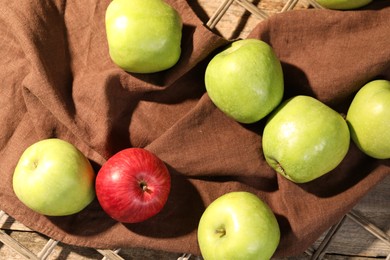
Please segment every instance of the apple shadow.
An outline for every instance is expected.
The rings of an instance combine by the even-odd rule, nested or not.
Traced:
[[[241,17],[240,18],[238,23],[234,29],[230,37],[230,38],[235,39],[237,39],[240,35],[241,33],[244,29],[250,17],[254,15],[249,11],[246,8],[245,10]],[[259,4],[260,0],[255,0],[251,2],[253,3],[252,4],[256,6]]]
[[[183,74],[180,79],[168,86],[164,89],[160,91],[149,92],[144,94],[142,98],[143,100],[151,102],[156,102],[166,104],[178,104],[184,101],[189,100],[199,100],[203,96],[206,91],[205,87],[203,83],[203,74],[206,68],[207,64],[207,60],[203,60],[193,67],[191,72]],[[183,82],[187,85],[183,88]]]
[[[142,97],[143,93],[133,93],[122,86],[120,75],[115,75],[107,78],[105,83],[107,86],[105,90],[106,91],[105,95],[109,104],[107,118],[110,118],[110,123],[108,126],[106,147],[104,148],[106,158],[121,150],[131,146],[130,138],[128,133],[128,129],[133,113]]]
[[[86,207],[86,208],[79,212],[79,213],[67,216],[59,216],[54,217],[50,216],[47,216],[47,219],[58,228],[69,234],[80,236],[86,236],[84,237],[93,236],[99,234],[109,229],[118,222],[111,218],[104,212],[96,198]]]
[[[291,243],[291,241],[298,241],[298,239],[295,235],[293,231],[290,223],[287,217],[284,216],[276,213],[274,213],[278,223],[281,235],[279,244],[275,252],[274,256],[278,255],[285,250],[285,248],[289,247]]]
[[[122,82],[121,75],[117,74],[111,76],[107,78],[105,83],[108,87],[106,89],[106,96],[109,103],[107,117],[111,119],[108,128],[108,140],[104,149],[105,154],[109,156],[121,150],[130,146],[144,146],[148,143],[132,143],[129,136],[128,129],[134,113],[140,102],[145,101],[162,104],[179,104],[187,100],[198,100],[205,92],[205,87],[199,83],[203,73],[207,64],[202,61],[194,67],[190,73],[184,73],[180,79],[164,87],[158,87],[152,86],[148,89],[137,91],[129,91],[128,88],[131,88],[131,82]],[[186,82],[186,86],[183,88],[183,82]]]
[[[298,67],[294,65],[281,61],[282,68],[284,77],[284,95],[283,99],[286,100],[294,96],[298,95],[302,95],[315,96],[315,94],[312,88],[304,71]]]
[[[204,23],[205,23],[209,20],[210,16],[209,16],[204,8],[199,2],[200,1],[187,1],[187,3],[192,10],[195,15]]]
[[[357,11],[374,10],[380,10],[385,8],[389,6],[389,2],[386,0],[375,0],[370,3],[362,7],[358,8],[357,8],[353,11]]]
[[[78,213],[67,216],[45,216],[49,221],[58,228],[69,234],[80,236],[92,236],[103,232],[109,229],[113,226],[117,224],[117,221],[108,216],[101,207],[96,197],[88,206]],[[96,174],[101,166],[97,162],[90,160],[92,166]]]
[[[275,178],[271,177],[264,177],[257,175],[223,175],[223,176],[191,177],[194,179],[208,182],[219,183],[223,185],[227,183],[237,183],[241,188],[245,190],[250,187],[257,191],[270,192],[275,192],[278,188],[278,184],[276,180],[276,173]]]
[[[133,232],[144,236],[156,238],[171,238],[181,236],[193,232],[197,227],[200,218],[205,209],[203,202],[196,188],[188,181],[186,177],[177,172],[168,165],[171,176],[171,191],[166,204],[161,212],[147,220],[139,223],[122,223],[126,228]]]

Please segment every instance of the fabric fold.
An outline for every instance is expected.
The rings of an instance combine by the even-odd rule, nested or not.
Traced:
[[[109,56],[105,35],[104,14],[109,1],[41,1],[8,2],[0,7],[0,52],[1,108],[0,149],[1,157],[0,208],[28,227],[65,243],[98,248],[142,247],[174,252],[200,254],[196,236],[197,224],[203,211],[214,199],[228,192],[242,190],[252,192],[267,202],[276,215],[283,235],[275,256],[287,256],[301,253],[355,205],[366,194],[390,173],[390,160],[375,160],[366,156],[353,144],[343,162],[332,172],[310,183],[296,184],[284,179],[267,165],[261,149],[261,138],[266,118],[254,124],[244,125],[229,118],[213,105],[206,92],[204,84],[204,71],[210,59],[230,41],[209,30],[197,16],[186,0],[166,0],[181,13],[184,22],[181,60],[172,68],[162,72],[142,75],[126,73],[113,64]],[[32,143],[52,136],[69,141],[81,150],[92,162],[96,171],[110,156],[127,147],[143,147],[153,152],[167,164],[172,176],[172,190],[166,206],[160,214],[142,223],[129,225],[116,222],[105,214],[96,200],[78,214],[64,217],[46,217],[33,212],[24,206],[15,196],[12,189],[12,173],[21,153]],[[286,92],[284,99],[299,94],[314,96],[341,113],[346,113],[349,103],[358,89],[366,82],[379,78],[390,80],[390,30],[388,26],[390,7],[386,0],[378,0],[366,8],[356,11],[300,10],[277,14],[259,23],[247,37],[264,40],[273,47],[283,66]]]

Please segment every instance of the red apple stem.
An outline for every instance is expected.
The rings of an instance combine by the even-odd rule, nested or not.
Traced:
[[[151,191],[148,187],[147,183],[143,181],[142,180],[139,184],[139,185],[143,192],[151,193]]]

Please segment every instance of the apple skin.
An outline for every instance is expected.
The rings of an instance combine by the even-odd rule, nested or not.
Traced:
[[[376,159],[386,159],[390,158],[390,81],[386,80],[373,80],[362,87],[357,93],[352,101],[348,110],[346,119],[350,129],[352,139],[362,152]]]
[[[15,168],[13,176],[13,189],[18,199],[31,209],[41,214],[51,216],[60,216],[71,215],[84,209],[95,197],[94,185],[95,177],[94,171],[88,159],[74,146],[66,141],[55,138],[41,140],[33,144],[26,149],[21,156]]]
[[[102,166],[97,175],[95,187],[98,200],[104,211],[115,220],[125,223],[136,223],[144,221],[160,212],[166,203],[170,192],[171,182],[169,171],[163,161],[152,153],[142,148],[127,148],[117,153],[107,160],[107,162]]]
[[[273,50],[268,44],[260,40],[254,39],[246,39],[233,42],[223,50],[212,58],[206,69],[205,76],[205,84],[208,95],[214,104],[227,115],[239,122],[244,123],[253,123],[260,120],[270,113],[281,102],[284,91],[284,82],[281,64]]]
[[[110,56],[114,63],[127,72],[140,73],[151,73],[165,70],[175,65],[179,59],[181,54],[182,21],[178,12],[168,4],[161,0],[113,0],[107,8],[105,17],[106,31]]]
[[[278,107],[270,116],[266,124],[263,132],[262,143],[263,152],[267,163],[279,173],[294,182],[299,183],[303,183],[311,181],[327,173],[337,167],[345,157],[349,149],[350,141],[350,135],[347,123],[343,117],[337,112],[313,97],[300,95],[287,100]]]
[[[211,203],[205,210],[200,219],[197,233],[199,246],[204,260],[218,260],[222,259],[227,260],[249,260],[254,259],[259,260],[266,259],[270,259],[279,244],[280,238],[280,231],[278,223],[274,214],[267,204],[255,195],[249,192],[241,191],[236,191],[222,195]]]
[[[356,9],[364,6],[367,5],[373,1],[371,0],[316,0],[317,3],[326,8],[330,9],[341,10],[345,10]]]

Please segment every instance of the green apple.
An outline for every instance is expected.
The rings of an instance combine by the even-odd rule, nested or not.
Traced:
[[[390,158],[390,81],[384,80],[374,80],[363,86],[357,93],[352,101],[348,110],[346,119],[349,126],[350,127],[351,137],[355,144],[366,154],[374,158],[381,159],[386,159]]]
[[[95,175],[94,171],[88,159],[73,145],[61,139],[52,138],[39,141],[33,144],[26,149],[21,156],[15,168],[13,178],[13,189],[18,199],[31,209],[41,214],[51,216],[59,216],[70,215],[78,212],[85,208],[95,197],[94,185]]]
[[[198,242],[202,255],[205,260],[249,260],[254,259],[259,260],[271,258],[279,244],[280,238],[280,231],[278,223],[274,214],[267,204],[255,195],[249,192],[238,191],[225,194],[213,201],[206,209],[200,219],[198,229]]]
[[[364,6],[372,2],[372,0],[316,0],[317,3],[326,8],[330,9],[343,10],[356,9]]]
[[[300,95],[287,100],[274,111],[267,122],[264,128],[262,140],[263,153],[268,164],[285,177],[296,183],[302,183],[311,181],[327,173],[337,167],[345,157],[348,151],[350,142],[350,135],[347,123],[343,117],[337,112],[328,106],[316,99],[312,97]]]
[[[227,115],[239,122],[244,123],[253,123],[263,118],[271,112],[281,102],[284,91],[284,82],[282,68],[279,60],[271,47],[266,43],[260,40],[254,39],[245,39],[233,42],[220,52],[213,57],[206,68],[205,77],[205,84],[208,95],[214,104]]]
[[[107,8],[105,17],[106,31],[110,56],[114,63],[126,71],[137,73],[151,73],[165,70],[175,65],[179,59],[181,54],[182,21],[180,15],[173,7],[161,0],[113,0]]]

